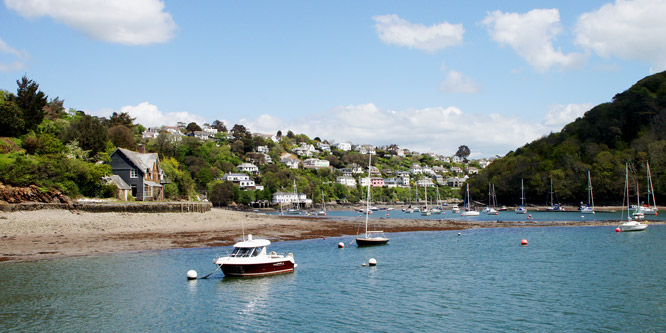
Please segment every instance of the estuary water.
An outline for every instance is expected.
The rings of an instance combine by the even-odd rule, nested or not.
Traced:
[[[214,270],[213,259],[231,247],[173,250],[63,259],[38,262],[0,264],[0,331],[449,331],[663,331],[666,327],[666,225],[652,225],[644,232],[616,233],[613,227],[560,227],[479,229],[459,231],[422,232],[388,234],[392,241],[386,246],[359,248],[353,245],[338,250],[338,242],[349,243],[353,237],[345,237],[273,243],[269,249],[279,252],[293,252],[298,266],[295,273],[261,278],[224,278],[219,271],[206,280],[186,281],[186,272],[194,268],[201,276]],[[372,257],[379,263],[374,267],[362,267]],[[528,246],[520,246],[521,239],[528,239]]]

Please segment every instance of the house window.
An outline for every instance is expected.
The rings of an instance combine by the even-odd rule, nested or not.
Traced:
[[[131,169],[130,172],[130,178],[138,178],[137,171],[136,169]]]

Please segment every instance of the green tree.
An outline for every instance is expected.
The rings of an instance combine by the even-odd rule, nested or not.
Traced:
[[[107,127],[112,128],[116,126],[121,125],[126,127],[131,130],[135,127],[134,120],[135,122],[136,118],[132,118],[127,112],[123,112],[119,114],[117,112],[113,112],[113,113],[107,122]]]
[[[200,131],[202,130],[200,126],[194,122],[190,122],[186,127],[187,132],[193,133],[196,131]]]
[[[212,187],[209,191],[209,200],[215,205],[220,206],[224,206],[228,205],[233,202],[234,196],[234,187],[233,183],[224,181],[226,182],[215,182]]]
[[[50,120],[55,120],[60,119],[66,116],[66,111],[64,107],[64,100],[59,99],[59,97],[54,98],[56,99],[51,99],[44,107],[45,117]]]
[[[471,152],[468,146],[464,145],[460,145],[462,146],[459,146],[458,150],[455,155],[456,156],[463,157],[461,158],[467,159]]]
[[[76,119],[73,120],[67,134],[67,141],[72,141],[77,140],[81,148],[85,150],[89,150],[93,156],[97,153],[105,150],[108,139],[108,131],[99,118],[88,115],[81,111],[79,111]]]
[[[108,136],[114,146],[128,149],[132,150],[136,147],[134,136],[132,130],[124,125],[115,125],[108,130]]]
[[[0,130],[1,136],[16,137],[24,133],[25,124],[23,117],[23,111],[17,104],[12,101],[0,101]]]
[[[24,75],[21,79],[16,81],[18,85],[17,94],[16,96],[11,95],[13,100],[23,111],[23,117],[25,124],[25,132],[33,130],[41,123],[44,118],[44,107],[47,103],[47,96],[39,90],[39,85],[33,81],[29,79]]]

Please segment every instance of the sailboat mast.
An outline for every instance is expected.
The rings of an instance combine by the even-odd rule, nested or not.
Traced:
[[[591,204],[591,206],[594,210],[594,204],[592,187],[591,180],[590,172],[588,169],[588,204]]]
[[[646,162],[647,167],[648,185],[648,206],[650,206],[650,199],[652,199],[652,203],[656,208],[656,202],[654,193],[653,186],[651,178],[651,174],[649,164],[649,162]]]
[[[365,231],[366,239],[368,236],[368,224],[370,205],[369,207],[370,197],[371,177],[370,178],[371,170],[370,172],[371,162],[371,154],[368,154],[369,158],[368,167],[368,180],[369,180],[367,192],[366,205],[366,210],[365,227]]]
[[[551,200],[550,205],[551,207],[554,206],[554,195],[552,181],[552,177],[550,180],[550,198]]]

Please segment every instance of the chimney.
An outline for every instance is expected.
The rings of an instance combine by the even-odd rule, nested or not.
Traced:
[[[143,144],[139,144],[138,147],[138,152],[144,154],[145,152],[145,146]]]

